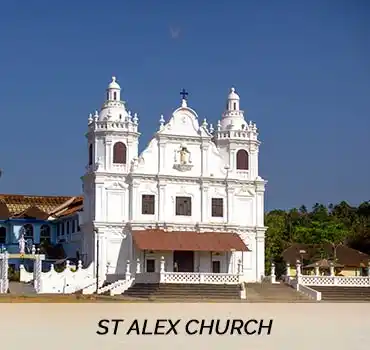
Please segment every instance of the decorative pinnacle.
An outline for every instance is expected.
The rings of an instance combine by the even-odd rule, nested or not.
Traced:
[[[116,77],[114,76],[112,76],[112,82],[116,82]]]
[[[163,127],[165,122],[165,120],[163,115],[163,113],[160,117],[159,123],[160,121],[160,126]]]

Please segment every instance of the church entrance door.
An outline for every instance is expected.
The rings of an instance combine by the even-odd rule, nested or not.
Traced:
[[[174,267],[174,271],[177,272],[194,272],[194,252],[192,251],[174,251],[173,255]]]

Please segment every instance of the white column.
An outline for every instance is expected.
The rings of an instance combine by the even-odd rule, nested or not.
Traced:
[[[209,203],[208,192],[209,188],[203,184],[202,184],[200,188],[201,188],[201,194],[202,198],[201,205],[201,222],[208,222],[209,218],[209,214],[208,216],[209,210]]]
[[[265,235],[264,230],[258,230],[257,228],[256,233],[256,252],[255,250],[256,258],[256,281],[260,281],[262,276],[263,278],[265,275]]]
[[[163,184],[159,183],[158,188],[159,186],[158,195],[158,205],[159,209],[157,210],[158,212],[158,221],[161,222],[165,222],[166,220],[165,212],[166,213],[165,207],[166,203],[166,184]]]
[[[165,274],[164,276],[165,270],[165,260],[164,256],[162,256],[160,262],[160,281],[161,283],[164,282],[165,278]]]
[[[130,212],[131,218],[132,221],[136,216],[137,218],[137,213],[140,213],[139,203],[140,203],[138,196],[139,196],[138,192],[139,184],[138,182],[134,180],[132,186],[131,208],[131,214]]]
[[[165,152],[166,148],[166,143],[162,140],[160,140],[159,143],[159,147],[158,172],[161,173],[164,171],[166,164],[166,156]],[[172,162],[172,159],[171,160]]]
[[[104,169],[108,171],[111,170],[112,160],[112,140],[110,139],[105,139],[104,146],[105,144],[104,151],[105,149],[104,160]]]
[[[126,280],[130,280],[131,278],[131,271],[130,273],[131,268],[130,264],[130,260],[127,260],[126,265],[126,269],[125,278]]]
[[[301,276],[301,264],[299,260],[297,260],[296,265],[296,274],[297,278],[299,276]]]
[[[271,283],[274,283],[272,284],[276,283],[275,267],[275,263],[273,261],[271,264]]]
[[[227,223],[232,223],[233,221],[233,217],[234,199],[234,195],[235,189],[230,186],[232,185],[228,185],[227,188],[226,196],[227,196],[227,218]]]
[[[315,276],[319,276],[320,275],[319,266],[317,262],[315,265],[315,273],[314,271]]]
[[[202,176],[207,176],[208,174],[208,148],[209,148],[208,144],[203,144],[201,145],[202,161]]]
[[[141,273],[141,265],[140,258],[137,258],[136,265],[136,272],[137,274]]]
[[[330,263],[330,276],[335,276],[335,272],[333,263]]]
[[[296,277],[297,283],[296,288],[298,291],[299,285],[300,283],[301,285],[301,264],[299,260],[297,260],[296,265]]]

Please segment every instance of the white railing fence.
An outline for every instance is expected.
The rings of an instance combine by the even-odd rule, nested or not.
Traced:
[[[302,274],[301,263],[297,260],[295,268],[296,272],[294,276],[291,276],[291,271],[290,264],[286,264],[286,273],[283,277],[284,282],[296,289],[296,290],[317,300],[321,300],[321,293],[309,287],[322,286],[331,286],[354,287],[370,287],[370,263],[367,269],[367,276],[335,276],[335,268],[334,264],[330,264],[329,275],[320,275],[319,265],[315,267],[314,275],[306,275]],[[272,276],[270,280],[273,280]]]

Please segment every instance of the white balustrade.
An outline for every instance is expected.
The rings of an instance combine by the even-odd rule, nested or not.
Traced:
[[[312,286],[340,286],[351,287],[349,286],[358,287],[370,287],[370,278],[367,276],[331,276],[299,275],[299,284],[303,285]],[[297,279],[291,279],[291,282],[297,282]]]
[[[186,283],[195,284],[199,283],[212,284],[238,284],[240,281],[240,275],[238,274],[219,273],[187,272],[161,272],[161,283]]]

